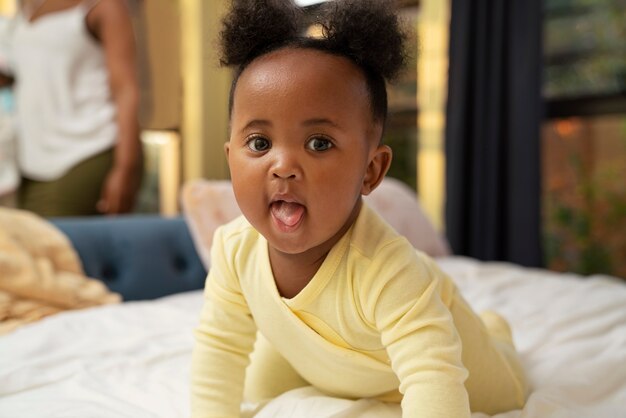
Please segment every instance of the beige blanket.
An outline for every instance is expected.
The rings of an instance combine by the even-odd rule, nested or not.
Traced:
[[[78,256],[67,237],[47,221],[29,212],[0,207],[0,335],[10,332],[20,325],[34,321],[63,310],[83,308],[103,304],[121,302],[120,296],[109,291],[102,282],[85,276]]]

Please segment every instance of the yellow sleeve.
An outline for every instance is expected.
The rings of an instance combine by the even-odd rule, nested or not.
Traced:
[[[240,288],[238,280],[231,267],[232,263],[225,254],[224,245],[228,245],[221,228],[216,231],[211,252],[211,266],[205,287],[205,300],[200,319],[200,323],[195,332],[196,343],[193,352],[191,370],[191,417],[196,418],[236,418],[240,416],[240,406],[243,396],[243,387],[246,367],[249,363],[249,355],[252,350],[256,333],[256,327]]]
[[[391,366],[400,381],[400,391],[403,395],[402,405],[403,417],[438,418],[470,418],[468,395],[464,385],[468,373],[461,360],[461,343],[450,312],[441,298],[451,297],[442,293],[454,291],[454,287],[446,286],[445,277],[427,257],[416,254],[414,249],[392,243],[381,250],[372,261],[362,288],[365,314],[381,335],[381,339],[391,361]]]

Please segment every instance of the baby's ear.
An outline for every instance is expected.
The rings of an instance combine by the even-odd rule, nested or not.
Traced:
[[[390,166],[392,158],[392,151],[390,147],[386,145],[379,145],[373,152],[365,174],[361,191],[361,195],[368,195],[380,184],[387,172]]]

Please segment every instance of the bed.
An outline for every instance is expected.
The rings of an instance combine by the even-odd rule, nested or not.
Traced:
[[[154,417],[173,418],[189,416],[189,369],[193,340],[192,331],[197,322],[202,300],[201,287],[204,271],[194,272],[187,262],[179,262],[178,266],[187,266],[189,277],[178,287],[153,283],[150,275],[133,277],[134,285],[125,288],[119,281],[114,287],[130,299],[142,299],[138,289],[144,288],[155,299],[131,300],[117,304],[59,313],[0,337],[0,418],[122,417],[143,418]],[[494,309],[507,318],[512,326],[515,341],[532,385],[532,391],[524,409],[495,415],[500,418],[587,417],[626,418],[626,285],[619,279],[603,276],[582,277],[539,269],[529,269],[508,263],[482,262],[468,258],[442,255],[436,261],[456,282],[475,310]],[[308,386],[288,392],[264,405],[242,404],[243,416],[263,418],[400,418],[400,406],[367,399],[349,400],[329,397]],[[78,241],[77,232],[92,224],[77,227],[71,220],[58,224]],[[186,237],[185,220],[174,221],[186,239],[199,244],[199,236]],[[145,235],[153,240],[160,220],[150,219],[152,233]],[[474,413],[472,418],[483,418],[489,415]],[[133,237],[143,236],[135,231]]]

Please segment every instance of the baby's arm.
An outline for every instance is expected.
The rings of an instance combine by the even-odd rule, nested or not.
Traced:
[[[235,277],[228,265],[223,252],[223,237],[218,229],[213,241],[212,254],[212,264],[205,288],[205,303],[202,311],[200,323],[195,332],[196,342],[193,353],[191,376],[191,409],[193,418],[207,418],[211,417],[236,418],[240,417],[240,405],[242,400],[245,371],[253,345],[256,333],[256,328]]]
[[[468,394],[463,384],[468,374],[461,360],[461,343],[450,312],[442,300],[441,291],[446,287],[442,277],[421,257],[414,254],[398,254],[398,248],[388,248],[393,252],[377,258],[381,261],[380,266],[373,265],[370,273],[374,275],[367,281],[373,284],[367,289],[367,305],[375,327],[381,332],[381,340],[387,350],[393,369],[400,381],[400,391],[403,395],[402,407],[403,417],[438,418],[470,418]]]

